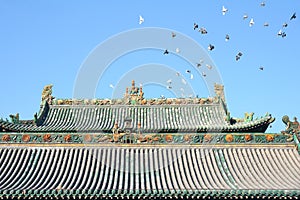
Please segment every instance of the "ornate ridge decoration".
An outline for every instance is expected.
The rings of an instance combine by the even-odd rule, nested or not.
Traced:
[[[52,89],[53,85],[51,84],[44,86],[42,93],[42,97],[41,98],[42,102],[46,101],[50,104],[52,104],[52,100],[55,98],[52,96]]]
[[[232,134],[227,134],[225,138],[226,142],[230,143],[233,142],[234,139]]]
[[[252,140],[252,138],[251,134],[246,134],[245,137],[245,141],[247,142]]]
[[[51,135],[50,134],[46,134],[43,136],[43,140],[46,142],[51,142]]]
[[[204,137],[204,141],[206,142],[210,142],[212,139],[212,135],[210,134],[205,134]]]
[[[84,135],[84,141],[87,142],[91,142],[93,138],[92,135],[88,134]]]
[[[217,99],[211,98],[188,98],[184,99],[178,98],[170,98],[162,99],[158,98],[155,98],[151,99],[143,99],[139,101],[133,101],[127,102],[123,99],[91,99],[93,100],[88,99],[82,100],[84,99],[57,99],[52,101],[52,105],[143,105],[147,106],[152,105],[184,105],[197,104],[202,105],[207,104],[218,103]]]
[[[77,133],[76,134],[70,133],[49,133],[45,134],[37,133],[21,134],[23,133],[0,134],[0,143],[40,143],[38,144],[46,143],[50,143],[54,144],[59,143],[91,143],[95,144],[100,143],[105,143],[109,144],[114,143],[123,144],[121,143],[142,144],[190,144],[212,144],[216,142],[219,144],[224,144],[228,143],[237,144],[245,143],[252,144],[283,144],[296,142],[293,140],[288,140],[290,135],[278,134],[250,133],[242,133],[238,134],[224,133],[220,134],[208,133],[168,133],[164,134],[142,133],[125,133]],[[294,139],[298,136],[294,135]]]
[[[202,105],[205,104],[220,103],[220,98],[225,102],[224,90],[224,86],[222,85],[215,84],[214,89],[215,87],[215,91],[216,97],[202,98],[159,98],[145,99],[144,97],[143,86],[136,87],[134,79],[132,81],[131,87],[127,87],[124,96],[124,98],[120,99],[55,99],[51,96],[52,94],[52,85],[45,85],[42,95],[42,101],[46,100],[49,104],[56,105],[149,105],[177,105],[198,104]]]
[[[31,141],[30,140],[30,135],[26,134],[22,136],[22,141],[27,142]]]
[[[173,136],[170,134],[166,135],[165,138],[166,142],[172,142],[173,140]]]
[[[274,135],[270,134],[268,134],[265,136],[267,141],[270,142],[272,142],[274,139]]]
[[[66,142],[71,142],[72,138],[70,134],[68,134],[64,136],[65,143]]]
[[[10,135],[6,134],[2,136],[2,140],[6,142],[10,141]]]
[[[189,142],[191,139],[191,135],[187,134],[185,135],[184,136],[184,141]]]
[[[293,135],[294,135],[298,138],[300,138],[300,124],[297,120],[297,117],[294,117],[294,121],[292,122],[287,115],[283,116],[282,119],[283,123],[287,126],[286,127],[284,131],[281,131],[281,133],[288,136],[289,138],[287,139],[288,143],[289,141],[293,141],[294,139]]]

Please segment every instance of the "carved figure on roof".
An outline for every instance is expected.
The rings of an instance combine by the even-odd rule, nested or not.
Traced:
[[[253,121],[253,117],[254,113],[252,112],[250,113],[246,112],[245,115],[244,122],[248,122]]]
[[[135,82],[136,81],[132,80],[132,84],[131,88],[126,88],[126,91],[124,95],[124,99],[126,103],[126,104],[130,104],[134,105],[136,104],[140,105],[143,99],[144,99],[143,95],[144,95],[142,88],[142,86],[138,87],[135,86]]]
[[[282,120],[285,125],[286,123],[286,129],[283,131],[281,131],[282,134],[286,134],[289,135],[289,139],[287,140],[291,141],[293,138],[293,134],[299,135],[300,133],[300,126],[299,122],[298,122],[296,117],[294,117],[294,121],[293,122],[288,119],[290,118],[286,115],[282,117]]]
[[[19,113],[18,113],[15,115],[12,114],[8,116],[11,118],[11,122],[15,124],[19,123]]]
[[[215,83],[214,85],[214,89],[216,96],[221,98],[223,101],[224,102],[225,102],[224,87],[223,85]]]
[[[42,93],[42,102],[46,101],[45,100],[50,104],[51,104],[53,99],[55,98],[53,97],[52,96],[52,89],[53,85],[51,84],[44,86]]]

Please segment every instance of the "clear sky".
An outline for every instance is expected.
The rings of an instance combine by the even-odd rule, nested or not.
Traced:
[[[184,36],[199,44],[213,62],[213,68],[217,70],[225,87],[225,92],[228,108],[233,117],[243,117],[245,112],[255,112],[254,118],[262,116],[269,112],[277,119],[266,132],[278,132],[286,128],[280,119],[286,114],[291,118],[295,116],[300,117],[299,101],[300,97],[299,86],[300,67],[299,63],[300,53],[299,49],[300,39],[300,2],[296,0],[278,1],[264,1],[266,6],[261,6],[261,1],[254,0],[244,1],[215,0],[211,1],[156,1],[75,1],[1,1],[0,8],[0,58],[1,74],[0,117],[8,118],[9,114],[20,113],[20,119],[32,119],[35,112],[38,112],[43,87],[48,84],[53,84],[53,96],[60,98],[72,98],[78,74],[89,57],[97,48],[110,39],[125,32],[147,28],[161,28],[165,30],[170,30],[170,39],[173,31],[179,36]],[[193,90],[195,95],[202,97],[210,96],[209,90],[206,86],[205,78],[199,73],[194,73],[193,79],[185,72],[188,68],[192,73],[197,71],[196,61],[189,62],[175,53],[172,48],[170,54],[164,55],[164,41],[159,48],[142,48],[123,55],[116,55],[114,62],[109,63],[106,70],[98,80],[94,96],[98,98],[111,98],[115,90],[108,85],[127,87],[130,83],[121,86],[117,84],[124,77],[131,72],[142,67],[151,68],[151,64],[158,66],[162,65],[179,72]],[[172,97],[179,96],[161,84],[146,84],[140,81],[136,84],[145,84],[144,91],[147,98],[161,96]],[[193,29],[193,23],[206,28],[208,32],[205,36]],[[128,40],[124,43],[120,43],[119,47],[126,47],[136,41]],[[107,47],[107,53],[113,54],[117,46]],[[276,34],[281,29],[286,33],[286,37],[282,38]],[[99,54],[94,59],[104,60],[106,54]],[[209,44],[213,44],[216,48],[211,51],[206,50]],[[243,52],[239,61],[235,59],[238,52]],[[291,20],[289,19],[295,11],[298,18]],[[222,14],[222,6],[228,9],[225,15]],[[255,24],[250,28],[249,23],[252,17]],[[144,18],[144,22],[139,24],[139,15]],[[227,33],[230,37],[229,41],[224,41]],[[183,54],[188,51],[183,48],[179,54]],[[249,15],[247,19],[242,19],[245,14]],[[289,26],[281,27],[286,22]],[[150,74],[146,74],[147,78],[151,78]],[[263,23],[268,23],[267,28]],[[166,50],[171,46],[166,45]],[[170,73],[171,78],[175,75]]]

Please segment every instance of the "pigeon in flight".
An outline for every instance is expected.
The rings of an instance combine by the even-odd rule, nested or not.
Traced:
[[[296,19],[296,13],[292,13],[294,14],[290,17],[290,20]]]
[[[286,22],[281,26],[285,27],[289,26],[288,25]]]
[[[222,14],[225,15],[228,10],[228,9],[223,6],[222,9]]]
[[[264,25],[264,27],[268,27],[269,25],[269,23],[265,22]]]
[[[184,85],[186,85],[188,83],[185,81],[186,80],[182,78],[181,80]]]
[[[263,7],[265,6],[265,2],[261,2],[260,6]]]
[[[114,88],[113,84],[110,84],[109,87],[113,89]]]
[[[260,66],[262,67],[259,67],[260,70],[264,70],[264,67]]]
[[[170,79],[166,81],[168,82],[166,83],[171,84],[172,83],[172,79]]]
[[[226,42],[229,41],[230,38],[228,34],[226,34],[225,39]]]
[[[191,73],[191,71],[190,70],[186,70],[186,73]]]
[[[163,54],[169,54],[168,50],[166,49]]]
[[[198,64],[197,62],[196,64],[198,68],[201,67],[201,66],[203,62],[203,60],[201,58]]]
[[[206,77],[206,76],[205,72],[202,72],[202,76],[205,77]]]
[[[249,25],[251,28],[254,24],[254,22],[253,18],[252,18],[249,23]]]
[[[175,53],[180,53],[180,49],[178,48],[177,47],[175,51],[177,52]]]
[[[206,66],[210,71],[212,68],[212,66],[208,64],[206,64]]]
[[[194,23],[194,30],[197,29],[198,29],[198,24]]]
[[[200,33],[203,34],[207,34],[208,33],[206,29],[207,28],[201,27],[199,30]]]
[[[173,31],[172,34],[171,32],[172,38],[176,37],[176,35]]]
[[[277,35],[282,37],[282,38],[286,37],[286,33],[284,32],[280,29],[277,34]]]
[[[190,79],[193,79],[194,77],[192,73],[190,76]]]
[[[169,86],[168,84],[167,89],[172,89],[172,86]]]
[[[240,51],[236,56],[236,61],[238,61],[241,57],[243,55]]]
[[[144,19],[140,14],[139,19],[139,24],[142,24],[144,21]]]
[[[209,44],[208,49],[208,50],[212,51],[215,47],[211,44]]]
[[[178,72],[176,72],[176,76],[180,76],[180,73]]]
[[[243,17],[244,20],[248,18],[248,15],[246,14],[244,14]]]

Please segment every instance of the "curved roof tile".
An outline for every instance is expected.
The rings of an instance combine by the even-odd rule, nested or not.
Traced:
[[[185,195],[200,196],[204,195],[225,197],[230,194],[240,196],[262,195],[269,196],[289,196],[300,195],[300,180],[297,173],[300,165],[299,155],[296,149],[282,145],[281,147],[272,146],[265,148],[253,147],[199,147],[183,146],[174,148],[170,147],[163,148],[155,147],[113,147],[109,148],[103,147],[55,147],[27,148],[17,147],[13,149],[5,147],[0,148],[1,171],[0,176],[0,198],[8,194],[22,197],[30,194],[34,196],[42,195],[54,198],[57,193],[63,196],[76,195],[84,195],[105,197],[106,195],[115,197],[126,196],[162,196],[171,197],[174,193],[176,196]]]
[[[4,121],[0,121],[0,125],[5,131],[22,132],[83,132],[87,131],[92,132],[110,132],[117,121],[119,128],[124,130],[126,127],[125,121],[129,116],[132,120],[132,128],[136,130],[140,122],[142,132],[154,133],[152,132],[244,132],[264,132],[270,123],[274,122],[274,118],[267,116],[248,122],[241,122],[231,125],[225,120],[226,116],[226,112],[221,104],[213,103],[201,105],[197,104],[177,105],[154,105],[150,106],[138,105],[134,106],[130,105],[125,106],[123,105],[52,105],[47,106],[47,112],[40,112],[44,113],[43,120],[38,125],[32,124],[15,124]]]

